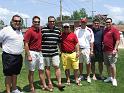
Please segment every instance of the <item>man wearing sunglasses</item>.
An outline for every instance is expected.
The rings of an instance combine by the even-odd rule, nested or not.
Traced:
[[[66,74],[67,83],[65,84],[70,85],[71,82],[70,77],[70,70],[73,69],[74,71],[74,76],[76,84],[79,86],[81,85],[80,81],[78,80],[78,76],[79,62],[78,57],[79,59],[79,47],[78,40],[76,34],[75,34],[72,32],[71,32],[69,23],[64,23],[63,26],[63,30],[61,42],[61,52],[62,52],[61,56],[64,70],[65,70],[65,76]]]
[[[117,86],[116,73],[116,67],[115,63],[117,62],[117,55],[118,47],[120,40],[120,35],[118,29],[113,26],[112,25],[112,20],[111,18],[107,18],[106,21],[106,26],[103,36],[103,50],[104,58],[104,62],[107,68],[108,74],[108,78],[103,81],[105,82],[109,82],[111,81],[113,86]]]
[[[44,66],[43,57],[41,52],[42,42],[42,37],[40,23],[40,17],[36,16],[35,15],[32,19],[32,25],[26,32],[24,36],[24,41],[25,51],[26,55],[25,53],[26,63],[27,64],[29,71],[28,77],[29,83],[29,85],[31,93],[35,93],[35,89],[33,84],[34,80],[33,81],[35,68],[36,66],[38,69],[40,81],[40,84],[41,82],[43,86],[43,90],[49,90],[49,89],[46,85],[46,84],[43,72],[44,70]]]
[[[61,33],[59,29],[55,26],[55,20],[54,16],[49,16],[48,19],[48,25],[44,27],[43,26],[42,33],[42,50],[45,64],[46,74],[48,81],[48,86],[52,92],[53,90],[53,85],[51,79],[51,75],[50,68],[51,64],[53,66],[55,70],[55,74],[58,82],[58,87],[60,90],[64,90],[63,89],[65,86],[62,85],[61,80],[61,71],[59,66],[60,62],[59,53],[58,46],[60,43],[60,39]]]
[[[4,28],[0,31],[0,43],[2,43],[2,59],[3,67],[3,71],[5,78],[6,93],[11,93],[9,92],[14,93],[22,93],[24,92],[20,92],[17,88],[16,86],[17,84],[17,75],[19,75],[22,67],[22,63],[23,59],[21,53],[22,55],[23,49],[23,36],[21,31],[21,27],[22,21],[20,20],[22,20],[20,16],[18,15],[14,15],[12,18],[11,23],[10,21],[10,26],[8,26]],[[11,88],[12,88],[12,92],[11,92]]]

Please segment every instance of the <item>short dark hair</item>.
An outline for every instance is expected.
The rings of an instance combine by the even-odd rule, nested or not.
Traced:
[[[106,21],[109,20],[111,20],[112,23],[112,18],[107,18]]]
[[[11,20],[12,21],[13,21],[15,17],[20,17],[21,20],[22,18],[18,15],[17,14],[13,16]]]
[[[38,18],[40,21],[40,17],[38,16],[34,16],[32,19],[33,22],[35,18]]]
[[[95,22],[99,22],[100,24],[100,20],[99,19],[95,19],[94,18],[93,23]]]
[[[55,20],[55,17],[53,16],[49,16],[48,18],[48,22],[50,18],[54,18]]]

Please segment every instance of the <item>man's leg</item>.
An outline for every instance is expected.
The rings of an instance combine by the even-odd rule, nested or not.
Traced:
[[[112,78],[115,79],[116,77],[116,67],[114,63],[110,65],[111,71],[110,70]]]
[[[52,85],[51,76],[50,70],[50,66],[46,66],[45,68],[46,76],[48,80],[48,83]]]
[[[98,62],[99,74],[100,77],[102,77],[103,67],[103,62]]]
[[[95,73],[96,75],[95,70],[95,62],[92,61],[91,64],[91,68],[93,76],[93,80],[96,80],[96,76]]]
[[[86,64],[87,74],[87,76],[90,76],[91,68],[91,63],[87,63],[89,64]]]
[[[67,83],[69,86],[70,84],[70,70],[68,69],[66,69],[65,72]]]
[[[5,79],[6,93],[10,93],[10,91],[12,80],[12,76],[6,76]]]
[[[79,63],[79,72],[80,76],[82,76],[83,70],[83,63]]]
[[[78,69],[74,69],[74,77],[77,85],[80,86],[81,84],[79,79],[78,81]]]
[[[58,81],[58,85],[61,85],[61,71],[59,67],[55,66],[54,65],[55,70],[55,74]]]
[[[43,85],[43,88],[46,88],[47,87],[46,84],[44,76],[43,72],[44,74],[44,71],[42,70],[38,70],[39,74],[39,76],[40,80]]]
[[[12,78],[12,90],[16,90],[17,80],[17,75],[13,75]]]
[[[34,91],[34,87],[33,83],[34,79],[34,71],[29,71],[28,77],[30,90],[33,91]]]
[[[90,73],[91,71],[91,63],[87,63],[86,65],[87,73],[87,82],[90,83],[91,83]]]

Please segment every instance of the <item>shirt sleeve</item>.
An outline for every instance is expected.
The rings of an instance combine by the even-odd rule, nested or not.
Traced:
[[[24,35],[24,40],[25,42],[29,42],[31,37],[31,33],[30,30],[27,30]]]
[[[117,40],[115,41],[120,40],[120,34],[118,29],[115,29],[114,33],[113,31],[114,39]]]
[[[3,29],[1,30],[0,31],[0,43],[2,43],[5,38],[5,30]]]
[[[91,38],[90,43],[93,43],[94,41],[94,34],[92,30],[91,31]]]

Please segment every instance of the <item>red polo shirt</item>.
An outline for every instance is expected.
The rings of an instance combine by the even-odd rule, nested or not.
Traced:
[[[104,32],[103,41],[104,46],[103,51],[105,52],[109,51],[108,52],[110,51],[111,52],[114,50],[115,44],[117,40],[120,40],[120,34],[118,29],[112,26],[110,29],[106,28]]]
[[[36,30],[33,26],[29,28],[24,35],[24,41],[27,42],[28,42],[29,46],[29,50],[36,51],[41,51],[41,44],[42,40],[41,35],[41,29]]]
[[[70,52],[75,51],[75,47],[78,42],[77,36],[72,32],[68,33],[63,32],[62,34],[61,47],[61,51],[64,52]]]

